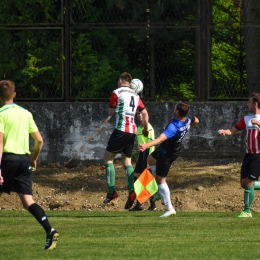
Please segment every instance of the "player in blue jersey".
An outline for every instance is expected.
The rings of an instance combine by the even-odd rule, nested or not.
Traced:
[[[138,150],[144,152],[148,147],[159,145],[152,154],[148,156],[147,161],[149,165],[156,165],[156,181],[158,185],[158,194],[155,195],[155,201],[158,197],[162,199],[165,206],[165,212],[159,217],[167,217],[171,215],[175,215],[176,212],[171,202],[170,191],[166,181],[167,176],[170,168],[173,162],[179,157],[180,153],[181,145],[184,138],[188,132],[191,126],[195,126],[199,123],[199,119],[192,115],[188,115],[189,109],[189,105],[179,100],[175,107],[174,113],[174,117],[168,124],[163,132],[159,137],[152,141],[148,143],[140,144]]]

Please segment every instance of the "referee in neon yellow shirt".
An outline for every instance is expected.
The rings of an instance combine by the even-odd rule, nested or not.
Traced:
[[[46,232],[46,243],[45,250],[50,250],[55,249],[59,234],[50,224],[44,211],[34,200],[32,196],[32,171],[36,170],[36,165],[37,159],[42,149],[43,143],[42,137],[34,121],[32,114],[27,110],[12,102],[16,95],[15,89],[15,85],[12,81],[6,80],[2,80],[0,83],[0,98],[2,105],[0,109],[0,158],[1,162],[0,173],[0,195],[4,192],[8,194],[15,191],[19,196],[24,208],[29,211],[42,226]],[[29,135],[34,139],[34,149],[31,155],[29,148]]]
[[[149,132],[147,137],[143,135],[143,127],[144,129],[142,115],[138,112],[137,111],[137,115],[139,122],[140,120],[140,126],[138,126],[136,135],[137,139],[138,146],[143,143],[147,143],[155,139],[154,129],[150,123],[148,123],[148,130]],[[134,181],[136,181],[141,174],[147,167],[147,157],[154,151],[155,147],[153,146],[143,152],[139,152],[138,160],[135,167],[134,177]],[[137,200],[136,205],[129,211],[140,211],[144,210],[142,203],[141,205]],[[156,211],[157,209],[155,203],[153,200],[153,195],[150,199],[150,206],[147,210]],[[152,170],[150,166],[149,170],[154,172],[151,173],[155,174],[155,165],[154,165]],[[146,108],[148,115],[148,122],[149,120],[149,112],[148,108]]]

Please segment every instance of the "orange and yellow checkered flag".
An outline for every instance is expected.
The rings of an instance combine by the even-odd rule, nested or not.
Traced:
[[[139,202],[141,204],[145,202],[147,200],[154,194],[157,192],[158,188],[157,184],[154,177],[147,168],[146,168],[135,182],[134,184],[135,192],[137,197],[136,198]]]

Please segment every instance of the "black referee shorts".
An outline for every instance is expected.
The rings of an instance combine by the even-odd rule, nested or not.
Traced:
[[[134,172],[137,173],[142,173],[147,167],[147,158],[149,154],[149,149],[147,149],[143,152],[139,152],[138,160],[136,164]]]
[[[3,153],[1,165],[1,171],[4,181],[3,185],[0,186],[0,192],[4,192],[9,194],[12,192],[10,191],[16,192],[22,194],[27,194],[32,195],[32,177],[31,164],[31,160],[29,155],[19,155],[15,154]]]

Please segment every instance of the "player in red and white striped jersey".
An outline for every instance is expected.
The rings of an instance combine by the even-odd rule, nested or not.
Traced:
[[[138,94],[133,91],[133,90],[128,87],[130,86],[122,86],[112,92],[110,99],[109,107],[116,113],[116,126],[115,128],[123,132],[136,134],[137,127],[136,126],[135,121],[135,117],[136,111],[140,111],[141,110],[145,107],[143,103]]]
[[[116,126],[108,142],[103,160],[104,160],[106,171],[106,175],[108,191],[107,196],[103,203],[108,203],[112,200],[118,197],[118,195],[115,190],[115,170],[113,160],[118,153],[121,153],[122,157],[122,161],[125,168],[127,183],[129,194],[128,199],[125,205],[125,209],[131,208],[135,200],[136,196],[134,189],[134,169],[131,162],[131,159],[136,133],[135,115],[138,110],[142,114],[144,122],[143,135],[148,136],[148,114],[142,101],[138,94],[135,93],[130,87],[130,85],[132,78],[130,74],[125,72],[119,76],[118,83],[118,88],[112,92],[110,99],[108,114],[111,116],[116,115]]]
[[[260,175],[260,93],[253,93],[250,97],[248,104],[248,109],[250,113],[242,118],[235,126],[230,129],[221,129],[217,132],[223,136],[228,135],[233,135],[239,131],[246,129],[247,133],[247,140],[246,151],[241,168],[241,186],[244,190],[244,209],[238,217],[252,217],[251,211],[251,207],[254,199],[255,190],[260,190],[260,183],[258,179]]]

